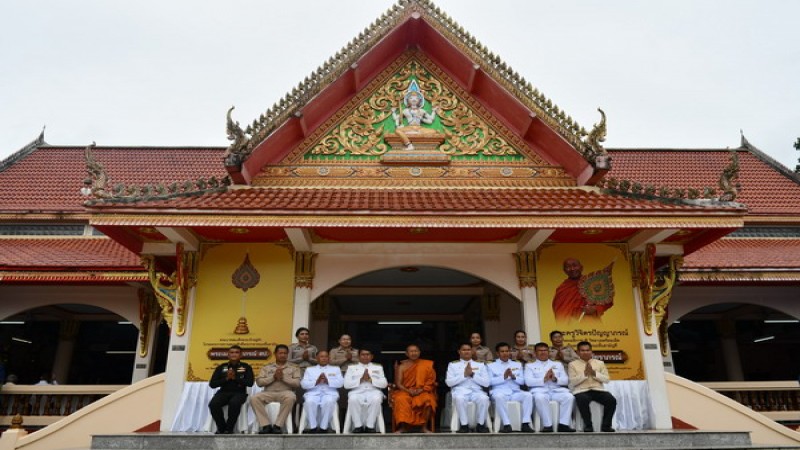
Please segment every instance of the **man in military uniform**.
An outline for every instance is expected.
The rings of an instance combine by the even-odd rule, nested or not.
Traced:
[[[285,344],[280,344],[275,347],[275,362],[262,367],[255,383],[265,389],[251,397],[250,402],[258,421],[260,428],[259,434],[281,434],[286,420],[296,401],[295,389],[299,387],[302,376],[302,368],[288,361],[289,348]],[[270,419],[265,406],[272,402],[280,402],[279,412],[274,424],[270,424]]]
[[[370,350],[362,348],[359,352],[357,364],[349,366],[345,375],[344,388],[349,390],[348,397],[348,405],[355,433],[376,433],[378,415],[385,395],[380,391],[389,385],[384,373],[383,367],[379,364],[372,363],[373,355]]]
[[[554,432],[554,426],[550,411],[549,401],[556,401],[559,405],[560,416],[556,431],[563,432],[576,432],[570,425],[575,399],[567,387],[569,383],[569,378],[561,362],[550,360],[550,347],[545,343],[541,342],[534,345],[536,361],[529,363],[525,366],[525,380],[533,395],[535,406],[542,423],[542,432]]]
[[[335,407],[339,397],[338,391],[343,385],[343,379],[340,368],[329,364],[329,355],[327,351],[320,351],[317,355],[318,364],[307,368],[301,381],[301,386],[306,390],[304,397],[306,415],[309,427],[309,433],[326,433],[329,427],[331,419],[335,411]]]
[[[209,383],[210,388],[219,388],[208,404],[211,415],[217,426],[216,434],[233,434],[241,409],[248,396],[247,389],[254,383],[254,375],[251,366],[241,361],[242,349],[237,345],[232,345],[228,351],[228,362],[217,367],[213,373]],[[228,417],[226,422],[223,411],[224,406],[228,406]]]
[[[488,365],[491,382],[491,397],[494,402],[496,414],[500,416],[502,424],[501,433],[508,433],[512,431],[508,414],[507,401],[519,401],[522,407],[521,432],[534,432],[531,423],[533,408],[533,401],[531,393],[520,389],[524,382],[524,376],[522,363],[510,359],[511,351],[508,343],[502,342],[496,345],[498,359]]]
[[[459,348],[460,359],[449,363],[447,371],[446,384],[451,388],[452,400],[458,415],[460,426],[458,433],[469,433],[467,410],[467,404],[471,401],[475,403],[477,412],[476,424],[476,431],[480,433],[490,432],[486,424],[490,400],[483,388],[489,387],[490,381],[489,374],[485,364],[472,360],[472,346],[468,343],[462,343]]]

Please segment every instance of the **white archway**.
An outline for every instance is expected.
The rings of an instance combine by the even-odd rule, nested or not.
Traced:
[[[138,328],[139,324],[139,309],[137,288],[130,286],[93,286],[89,287],[75,286],[40,285],[36,286],[12,285],[0,286],[0,298],[14,299],[14,302],[0,302],[0,319],[6,318],[25,311],[39,307],[60,304],[79,304],[95,306],[112,312],[124,318]]]

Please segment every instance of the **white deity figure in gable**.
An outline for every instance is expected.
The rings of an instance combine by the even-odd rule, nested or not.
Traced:
[[[425,98],[418,85],[416,80],[412,80],[409,88],[403,98],[403,107],[402,112],[398,114],[397,108],[392,108],[392,113],[396,127],[395,133],[401,138],[406,150],[414,150],[412,140],[414,136],[430,135],[439,133],[432,129],[422,127],[423,124],[431,125],[436,118],[439,107],[434,105],[430,113],[423,109],[425,102]],[[403,123],[403,117],[405,120],[405,126]]]

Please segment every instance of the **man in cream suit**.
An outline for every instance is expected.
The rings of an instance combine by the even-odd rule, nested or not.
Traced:
[[[372,363],[373,355],[369,349],[360,349],[358,355],[358,363],[348,367],[344,381],[344,388],[349,390],[348,397],[348,406],[355,433],[376,433],[377,421],[384,397],[382,390],[389,386],[382,367],[380,364]]]
[[[593,428],[589,404],[593,401],[600,403],[604,408],[601,428],[601,432],[614,432],[612,421],[616,408],[617,402],[614,396],[605,390],[604,384],[610,381],[608,373],[604,363],[599,360],[593,359],[592,345],[586,341],[578,342],[577,349],[579,359],[571,362],[569,366],[569,381],[580,413],[584,424],[584,432],[593,432]]]
[[[569,379],[564,369],[562,362],[550,360],[550,347],[545,343],[541,342],[534,345],[536,360],[526,365],[525,372],[525,382],[531,388],[536,408],[542,423],[542,432],[554,432],[554,426],[549,405],[550,400],[555,401],[559,404],[560,416],[556,431],[563,432],[576,432],[570,425],[575,399],[568,389]]]
[[[451,389],[452,400],[458,415],[460,426],[458,433],[469,433],[467,410],[467,404],[471,401],[475,403],[477,411],[476,426],[476,431],[480,433],[489,433],[486,422],[488,414],[489,398],[483,389],[489,386],[490,382],[489,374],[485,364],[472,360],[472,346],[468,343],[462,343],[459,348],[460,359],[449,363],[447,371],[446,383]]]
[[[329,364],[329,355],[327,351],[320,351],[317,355],[318,364],[307,368],[300,384],[306,391],[304,395],[305,408],[310,434],[321,433],[327,433],[339,396],[338,391],[343,385],[343,379],[340,368]]]

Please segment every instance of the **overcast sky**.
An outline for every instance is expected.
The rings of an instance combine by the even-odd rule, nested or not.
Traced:
[[[202,0],[115,1],[107,0],[3,0],[0,4],[0,160],[34,139],[46,124],[46,141],[55,145],[84,145],[94,140],[100,145],[137,146],[226,146],[225,110],[235,104],[235,118],[244,124],[252,121],[395,3],[387,0],[208,1]],[[607,147],[737,148],[740,128],[751,143],[793,169],[799,155],[792,145],[800,133],[800,0],[575,1],[439,0],[435,3],[587,129],[598,120],[597,106],[608,113]]]

